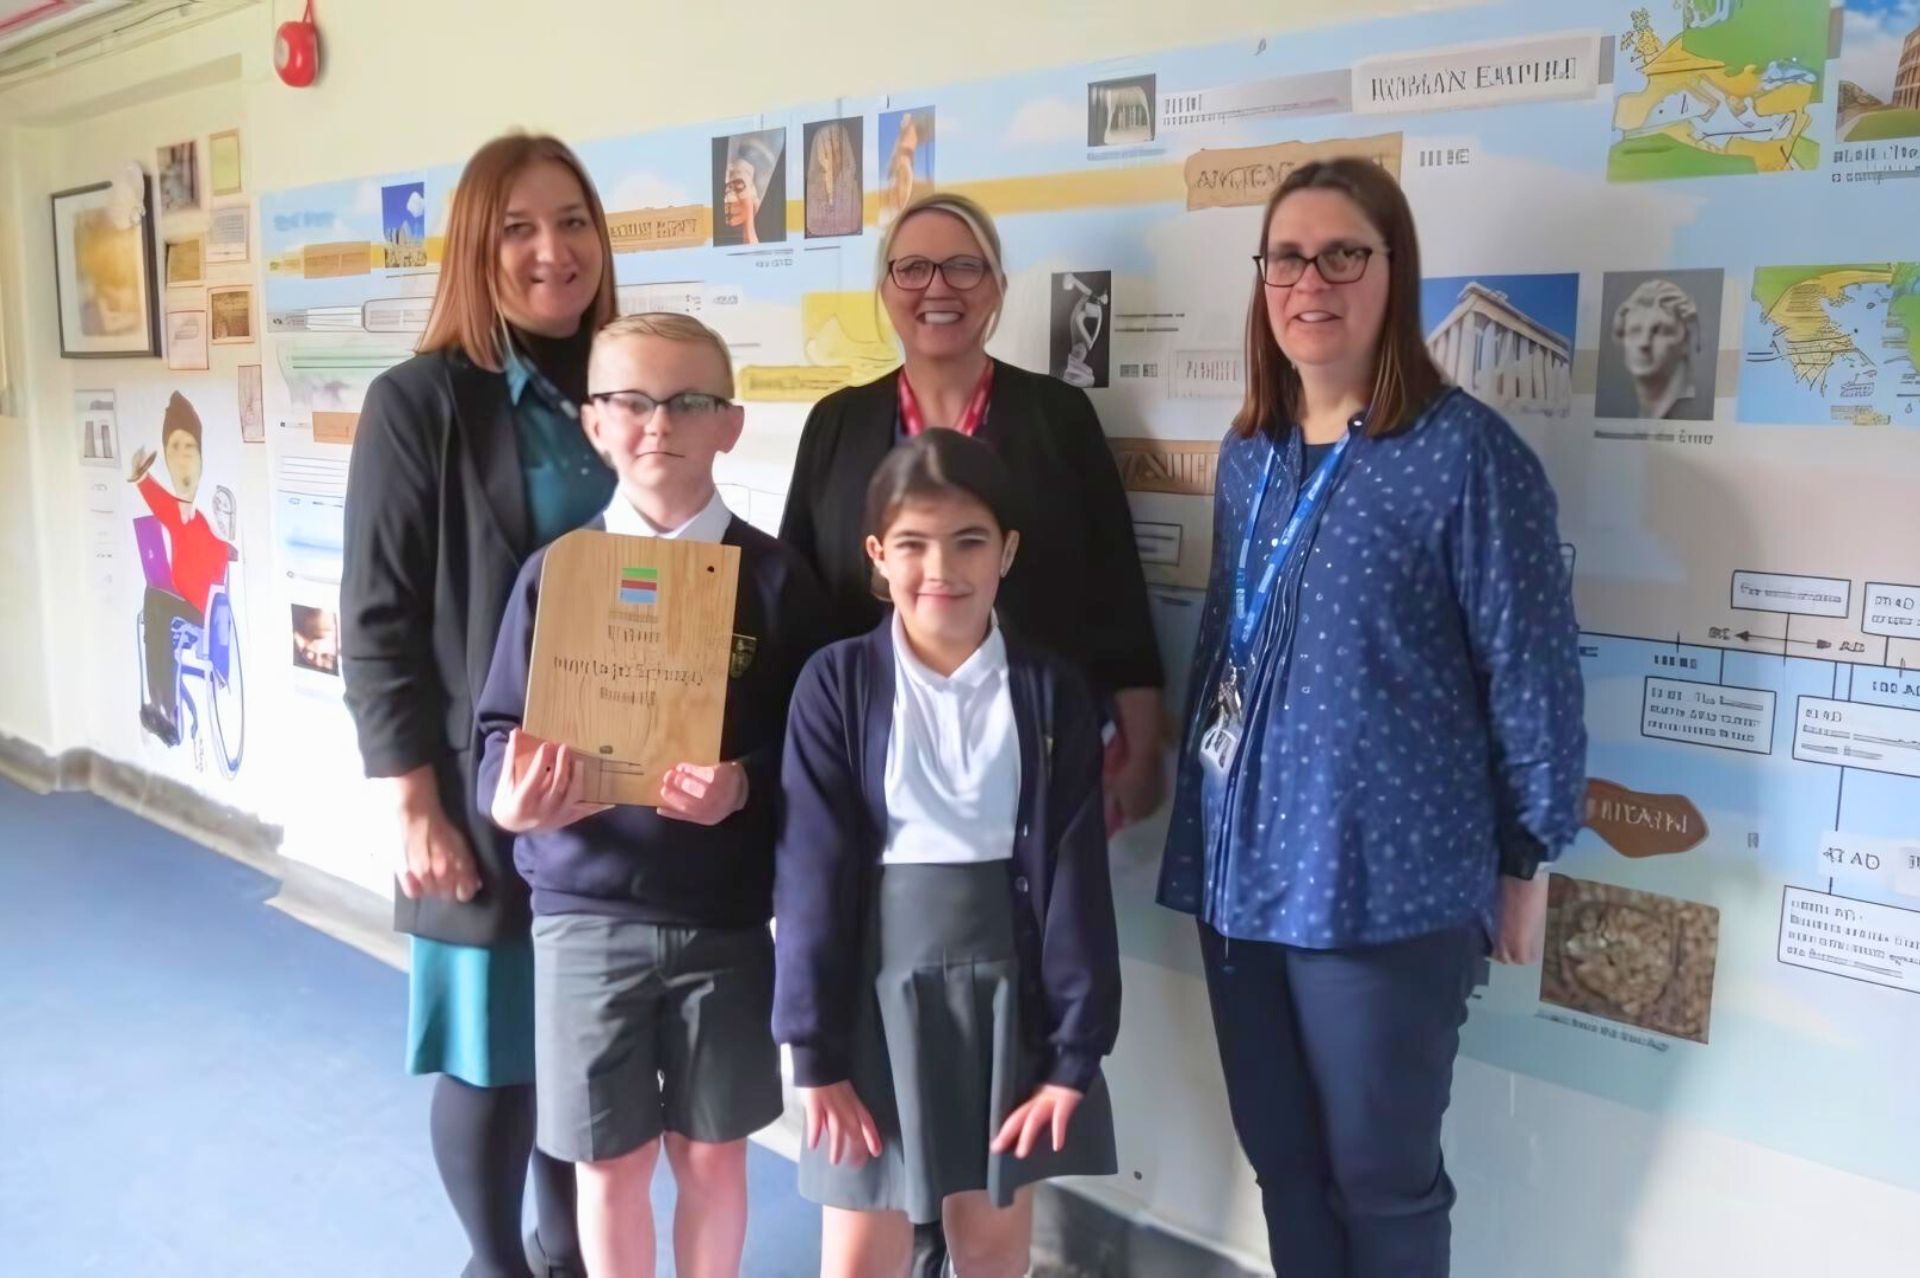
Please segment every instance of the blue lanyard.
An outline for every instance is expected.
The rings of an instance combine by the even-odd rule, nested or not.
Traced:
[[[1335,473],[1352,436],[1351,428],[1324,458],[1297,499],[1294,510],[1273,549],[1249,608],[1248,591],[1248,561],[1259,532],[1259,520],[1270,486],[1279,448],[1270,443],[1257,497],[1249,513],[1238,560],[1234,596],[1234,625],[1231,633],[1234,664],[1243,666],[1251,654],[1254,636],[1270,600],[1273,584],[1299,544],[1302,534],[1322,506]]]

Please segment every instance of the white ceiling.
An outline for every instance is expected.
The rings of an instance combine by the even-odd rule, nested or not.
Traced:
[[[76,22],[125,7],[131,0],[0,0],[0,50],[10,49],[39,39]]]

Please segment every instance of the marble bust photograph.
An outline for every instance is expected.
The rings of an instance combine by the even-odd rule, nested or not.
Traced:
[[[1596,390],[1596,416],[1604,418],[1707,421],[1713,419],[1715,396],[1732,390],[1717,386],[1724,272],[1718,269],[1653,272],[1609,272],[1604,279],[1601,307],[1602,334]]]

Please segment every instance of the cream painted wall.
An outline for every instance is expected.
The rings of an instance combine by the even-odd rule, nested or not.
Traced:
[[[987,0],[927,9],[908,24],[904,5],[863,0],[815,0],[814,4],[707,7],[586,0],[531,6],[451,0],[327,0],[321,7],[329,69],[316,89],[290,92],[273,80],[265,58],[272,25],[299,5],[276,0],[160,42],[0,93],[0,277],[20,421],[0,420],[0,472],[15,478],[16,494],[0,505],[0,728],[54,749],[83,745],[146,761],[120,686],[101,676],[127,642],[124,617],[98,618],[77,637],[68,625],[84,573],[81,480],[71,445],[71,390],[99,372],[57,359],[45,234],[47,194],[178,138],[243,127],[249,193],[457,158],[481,138],[516,124],[578,138],[740,115],[799,101],[1275,32],[1283,24],[1444,6],[1400,0],[1205,0],[1201,3]],[[1460,1062],[1447,1143],[1462,1197],[1455,1218],[1462,1278],[1675,1278],[1734,1273],[1755,1278],[1854,1278],[1911,1273],[1920,1250],[1920,1200],[1884,1186],[1471,1061]],[[1123,1175],[1090,1191],[1116,1208],[1249,1256],[1265,1251],[1256,1194],[1227,1124],[1202,987],[1189,976],[1129,962],[1124,1040],[1110,1070],[1123,1114]],[[303,812],[298,747],[262,727],[240,785],[206,789],[274,820]],[[244,586],[258,602],[276,599],[266,573],[265,460],[255,447],[236,463],[243,490]],[[137,398],[189,377],[217,397],[246,351],[217,359],[209,374],[168,375],[156,360],[111,370]],[[282,625],[265,602],[250,615],[256,648],[278,643]]]
[[[9,374],[0,397],[0,476],[5,476],[6,499],[0,502],[0,732],[45,746],[53,737],[51,706],[46,687],[47,662],[42,609],[44,539],[39,534],[43,487],[36,465],[32,420],[22,415],[23,381],[28,378],[27,348],[19,330],[25,311],[17,302],[23,274],[23,248],[34,228],[18,219],[17,181],[19,165],[0,165],[0,300],[0,359]]]
[[[39,540],[34,533],[40,522],[36,486],[31,480],[34,462],[27,421],[13,417],[0,417],[0,474],[8,475],[11,496],[0,513],[0,655],[0,732],[43,745],[52,738],[51,712],[44,684],[46,655],[41,618],[42,575],[38,558]]]

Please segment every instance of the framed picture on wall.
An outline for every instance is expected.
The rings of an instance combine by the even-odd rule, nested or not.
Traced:
[[[205,283],[205,239],[201,236],[165,241],[165,281],[168,288],[199,285]]]
[[[210,192],[215,197],[237,195],[243,190],[240,134],[238,130],[229,130],[212,134],[209,139]]]
[[[188,141],[160,148],[156,155],[162,215],[167,215],[198,210],[202,206],[197,141]]]
[[[62,358],[149,357],[161,354],[156,259],[151,212],[151,182],[142,178],[139,210],[116,209],[112,183],[105,182],[57,193],[51,197],[60,346]]]
[[[212,344],[252,344],[255,340],[252,303],[253,291],[251,287],[230,287],[211,289],[208,295]]]
[[[207,371],[210,366],[207,312],[203,309],[169,311],[167,315],[167,368],[177,371]]]

